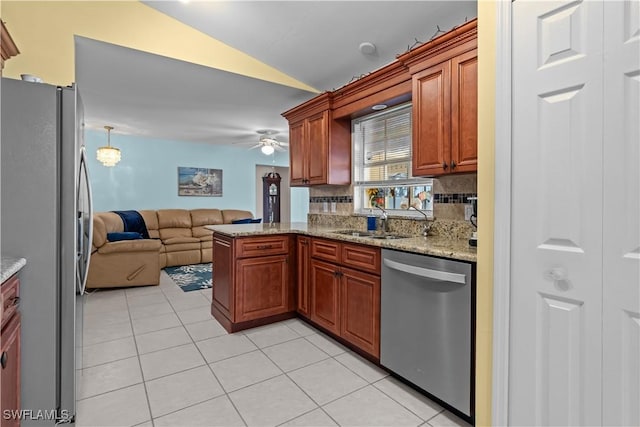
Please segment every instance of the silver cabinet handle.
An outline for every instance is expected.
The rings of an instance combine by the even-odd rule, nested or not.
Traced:
[[[386,266],[392,269],[414,275],[434,280],[456,283],[461,284],[466,284],[466,275],[464,274],[453,273],[409,265],[386,259],[382,260]]]

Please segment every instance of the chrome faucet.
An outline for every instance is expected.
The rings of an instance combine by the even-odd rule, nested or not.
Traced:
[[[382,208],[376,204],[376,208],[381,210],[382,214],[380,218],[380,230],[385,233],[389,232],[388,221],[388,215],[386,211]]]
[[[430,219],[422,210],[418,209],[413,206],[409,206],[408,210],[412,209],[422,214],[425,218],[425,223],[423,226],[422,236],[427,237],[431,228],[432,224],[428,224]],[[434,217],[432,221],[436,221]]]

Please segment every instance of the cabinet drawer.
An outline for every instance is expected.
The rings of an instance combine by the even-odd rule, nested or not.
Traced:
[[[311,256],[314,258],[330,261],[337,263],[341,263],[341,255],[340,250],[341,244],[338,242],[328,240],[318,239],[312,239]]]
[[[289,236],[265,236],[263,237],[254,237],[242,239],[239,239],[236,244],[236,254],[237,258],[261,256],[280,254],[287,254],[289,250]]]
[[[17,276],[13,276],[2,284],[0,295],[0,309],[1,327],[3,327],[16,311],[18,306],[19,298],[19,280]]]
[[[346,266],[365,271],[373,274],[380,275],[380,265],[381,253],[379,248],[359,245],[343,244],[342,251],[342,264]]]

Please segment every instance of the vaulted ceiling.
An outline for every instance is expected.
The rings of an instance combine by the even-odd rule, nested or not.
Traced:
[[[85,121],[90,129],[109,124],[115,126],[115,132],[166,139],[226,144],[257,141],[256,129],[273,129],[279,132],[278,139],[287,140],[287,123],[279,114],[323,91],[333,89],[391,62],[411,45],[422,42],[477,16],[477,3],[472,1],[165,1],[125,2],[117,6],[112,2],[68,2],[54,10],[43,2],[8,2],[3,6],[2,14],[23,56],[40,46],[41,55],[56,48],[46,45],[59,38],[66,48],[73,38],[73,67],[68,76],[80,86],[85,106]],[[4,74],[37,73],[40,62],[16,61],[14,68],[9,61]],[[376,45],[372,54],[361,53],[358,46],[364,42]],[[39,71],[50,83],[67,84],[46,78],[46,71]],[[28,37],[35,32],[41,36]]]

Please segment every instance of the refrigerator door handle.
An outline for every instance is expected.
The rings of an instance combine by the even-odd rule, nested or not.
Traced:
[[[83,213],[79,210],[78,214],[81,225],[79,230],[82,234],[80,235],[81,245],[80,243],[81,259],[83,260],[82,271],[80,275],[80,294],[84,295],[89,268],[91,252],[91,245],[93,237],[93,201],[87,165],[86,158],[86,149],[83,145],[80,149],[80,169],[77,193],[77,203],[80,204],[80,194],[82,187],[86,188],[86,192],[88,212],[86,214],[88,218],[87,243],[84,242],[84,222]]]

